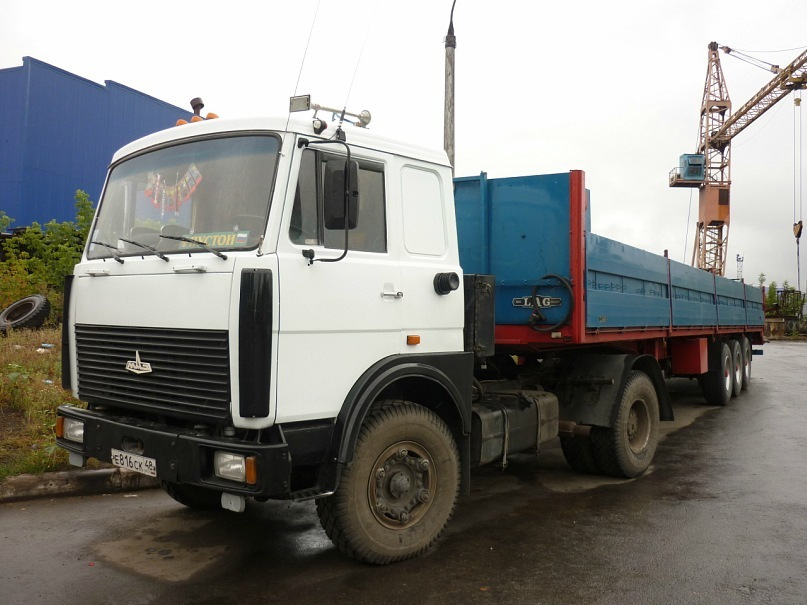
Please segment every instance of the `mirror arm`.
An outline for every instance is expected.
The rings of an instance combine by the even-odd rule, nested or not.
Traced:
[[[349,247],[349,212],[351,152],[350,147],[344,140],[318,140],[312,141],[306,138],[300,138],[297,144],[298,148],[308,147],[313,145],[339,144],[344,146],[346,150],[345,179],[344,177],[345,189],[344,193],[345,239],[344,250],[340,256],[335,258],[314,258],[314,250],[304,250],[302,254],[307,259],[309,266],[316,262],[337,262],[342,260],[346,257]]]

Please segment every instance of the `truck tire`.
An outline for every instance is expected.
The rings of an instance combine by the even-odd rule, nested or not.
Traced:
[[[710,369],[703,375],[702,386],[705,399],[710,405],[723,406],[727,405],[730,401],[733,389],[733,383],[731,357],[731,352],[727,343],[721,343],[720,348],[719,367]]]
[[[221,503],[221,493],[217,491],[203,488],[195,485],[179,484],[166,481],[162,481],[161,485],[165,492],[172,498],[181,504],[189,508],[199,510],[218,510],[222,508]]]
[[[340,551],[356,559],[373,564],[387,564],[418,556],[435,544],[453,514],[460,487],[460,469],[458,449],[450,430],[435,412],[409,402],[385,402],[368,416],[360,431],[352,462],[343,470],[334,496],[317,499],[317,512],[323,529]]]
[[[750,385],[751,375],[752,351],[750,341],[746,336],[742,336],[740,343],[743,358],[743,362],[742,385],[741,390],[745,390],[749,388]]]
[[[589,474],[603,474],[597,462],[590,437],[561,435],[560,438],[561,447],[565,458],[570,467],[579,472]]]
[[[28,328],[33,329],[41,327],[49,315],[51,307],[47,297],[40,295],[32,295],[19,300],[11,304],[0,313],[0,331],[5,334],[7,329],[19,329]]]
[[[650,378],[642,372],[633,370],[628,376],[619,402],[614,426],[610,428],[594,427],[591,433],[592,444],[598,465],[605,474],[617,477],[630,478],[637,477],[644,473],[652,462],[658,443],[659,413],[658,395]]]
[[[729,340],[728,343],[730,351],[731,357],[732,394],[732,397],[738,397],[742,389],[743,365],[742,351],[740,344],[737,340]]]

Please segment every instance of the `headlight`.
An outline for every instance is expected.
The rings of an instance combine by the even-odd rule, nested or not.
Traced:
[[[214,452],[214,469],[215,475],[221,478],[248,484],[257,484],[256,458],[253,456],[246,456],[220,451]]]
[[[57,422],[57,436],[72,441],[79,443],[83,443],[84,433],[84,421],[63,417],[58,417]]]

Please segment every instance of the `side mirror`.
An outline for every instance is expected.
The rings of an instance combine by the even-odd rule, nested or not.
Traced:
[[[347,172],[346,168],[347,160],[328,160],[325,166],[324,183],[324,227],[331,230],[340,229],[355,229],[358,223],[358,209],[359,191],[358,162],[350,161],[349,172],[349,190],[346,191],[345,180]]]

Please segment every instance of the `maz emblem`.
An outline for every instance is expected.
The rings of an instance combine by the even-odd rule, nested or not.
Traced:
[[[139,351],[135,351],[135,361],[126,361],[126,370],[130,371],[137,374],[151,373],[152,369],[151,364],[147,362],[141,362]]]

